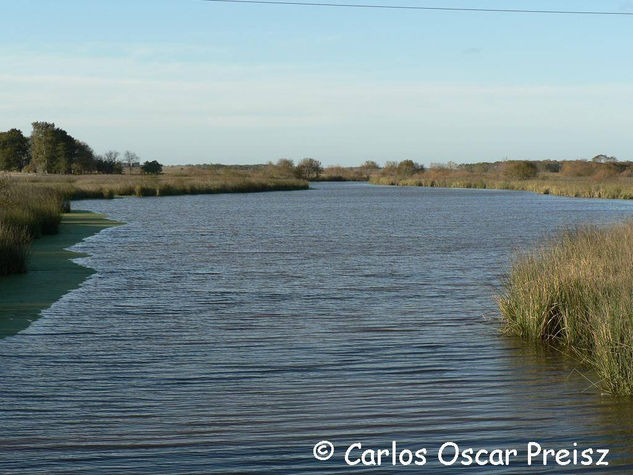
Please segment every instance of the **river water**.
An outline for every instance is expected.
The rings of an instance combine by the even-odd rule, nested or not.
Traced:
[[[356,473],[415,472],[422,473],[561,473],[633,472],[633,404],[602,396],[579,371],[575,362],[500,335],[494,298],[513,254],[557,230],[582,222],[607,223],[633,214],[633,202],[573,199],[518,192],[381,187],[355,183],[317,183],[308,191],[190,196],[77,202],[74,207],[101,212],[128,224],[105,230],[73,248],[91,255],[78,261],[97,270],[81,287],[66,294],[25,331],[0,341],[0,473],[14,473]],[[584,466],[526,465],[526,445],[534,440],[546,448],[609,448],[608,467]],[[392,465],[391,457],[379,467],[346,465],[343,452],[356,441],[364,448],[391,449],[392,440],[401,448],[429,450],[425,467]],[[443,466],[436,457],[440,446],[449,441],[477,449],[516,448],[519,455],[507,466]],[[337,447],[330,461],[314,459],[313,445],[325,439]]]

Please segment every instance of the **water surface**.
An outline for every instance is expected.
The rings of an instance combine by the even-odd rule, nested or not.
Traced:
[[[128,224],[103,231],[73,248],[92,255],[79,261],[97,270],[80,288],[65,295],[23,333],[0,340],[0,473],[62,473],[84,471],[95,473],[381,473],[381,469],[345,466],[342,450],[358,440],[366,447],[389,448],[392,440],[407,448],[427,447],[432,455],[443,442],[454,441],[464,447],[524,447],[531,439],[553,448],[610,447],[610,472],[633,472],[633,405],[602,396],[575,369],[576,363],[499,335],[494,294],[515,250],[529,248],[546,234],[580,222],[607,223],[633,214],[633,203],[553,197],[520,192],[377,187],[364,184],[318,184],[308,191],[193,196],[78,202],[75,207],[101,212]],[[561,466],[527,468],[518,460],[513,466],[488,469],[494,473],[559,473]],[[338,448],[332,460],[320,463],[311,456],[314,443],[327,438]],[[424,471],[442,473],[457,470],[441,466],[430,456]],[[569,467],[570,472],[604,473],[596,468]],[[469,468],[470,473],[486,473],[486,468]]]

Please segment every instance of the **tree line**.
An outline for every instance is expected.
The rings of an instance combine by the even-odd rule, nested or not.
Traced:
[[[162,172],[162,165],[155,161],[147,162],[140,166],[140,159],[134,152],[126,151],[121,162],[119,152],[113,151],[108,151],[98,156],[88,144],[73,137],[64,130],[49,122],[33,122],[31,135],[27,137],[18,129],[14,128],[4,132],[0,132],[0,171],[10,171],[67,174],[85,174],[90,173],[113,174],[122,174],[126,167],[131,174],[133,168],[140,167],[141,172],[154,174]]]

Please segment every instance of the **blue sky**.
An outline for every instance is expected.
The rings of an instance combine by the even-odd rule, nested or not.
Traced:
[[[462,162],[505,159],[571,159],[604,153],[633,161],[633,16],[612,17],[459,13],[223,4],[194,0],[108,1],[24,0],[3,3],[0,21],[0,130],[17,127],[30,134],[30,121],[52,121],[101,153],[109,149],[136,151],[144,160],[156,159],[164,163],[260,163],[281,158],[315,157],[325,164],[353,165],[369,159],[381,162],[409,158],[423,163],[453,161]],[[385,0],[373,3],[468,7],[633,11],[633,0]]]

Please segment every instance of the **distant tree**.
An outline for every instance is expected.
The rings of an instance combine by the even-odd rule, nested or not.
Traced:
[[[103,158],[107,161],[113,163],[118,161],[119,153],[120,152],[110,150],[104,153]]]
[[[419,171],[424,171],[424,167],[421,165],[416,163],[411,160],[407,159],[402,161],[398,164],[397,169],[398,176],[402,177],[406,177],[410,176]]]
[[[397,172],[398,167],[398,163],[395,161],[387,161],[384,166],[382,170],[382,175],[384,176],[388,176],[395,175]]]
[[[544,170],[548,172],[555,173],[556,173],[560,172],[561,168],[561,162],[553,160],[545,160],[540,163],[543,169]]]
[[[278,160],[274,166],[279,173],[288,176],[293,176],[295,173],[295,166],[293,160],[284,158]]]
[[[141,171],[145,174],[152,174],[157,175],[161,173],[162,173],[163,166],[158,161],[154,160],[152,161],[146,161],[141,167]]]
[[[124,154],[124,161],[127,166],[130,175],[132,173],[132,169],[134,165],[134,164],[139,163],[140,159],[139,156],[135,153],[130,151],[126,151]]]
[[[371,160],[367,160],[361,165],[361,169],[362,169],[367,172],[376,170],[380,169],[380,167],[377,162]]]
[[[457,165],[457,169],[465,170],[471,173],[480,174],[484,174],[494,170],[498,165],[498,163],[482,162],[472,164],[461,164]],[[504,164],[508,162],[503,162],[501,166],[506,165]]]
[[[25,137],[20,130],[14,128],[6,132],[0,132],[0,170],[13,171],[20,171],[28,164],[30,156],[29,151],[29,139]]]
[[[37,171],[42,172],[50,173],[54,172],[58,154],[56,141],[55,124],[46,122],[32,122],[31,147],[31,159]]]
[[[277,161],[276,166],[280,168],[294,169],[294,164],[293,160],[284,158],[282,158]]]
[[[119,153],[115,151],[108,151],[102,156],[96,157],[96,170],[98,173],[111,174],[120,174],[123,172],[123,168],[122,163],[118,161]]]
[[[509,161],[503,163],[502,174],[505,178],[514,179],[527,179],[536,177],[538,173],[538,166],[533,162],[525,160],[520,161]]]
[[[321,163],[317,160],[310,158],[305,158],[297,165],[296,170],[296,175],[300,178],[308,180],[314,179],[318,178],[323,170]]]
[[[65,131],[60,128],[55,128],[52,132],[54,144],[54,158],[48,171],[56,173],[72,173],[73,164],[76,159],[77,151],[77,141]]]
[[[75,141],[75,159],[72,166],[72,172],[78,174],[90,173],[96,170],[95,155],[91,147],[84,142]]]
[[[78,141],[61,128],[55,127],[55,123],[41,122],[32,122],[33,128],[30,141],[30,147],[31,161],[29,169],[34,169],[40,172],[51,173],[80,173],[86,170],[94,169],[94,155],[91,149],[85,143]]]
[[[612,156],[608,156],[604,154],[600,154],[595,156],[591,159],[592,162],[603,163],[613,163],[618,161],[617,157]]]

